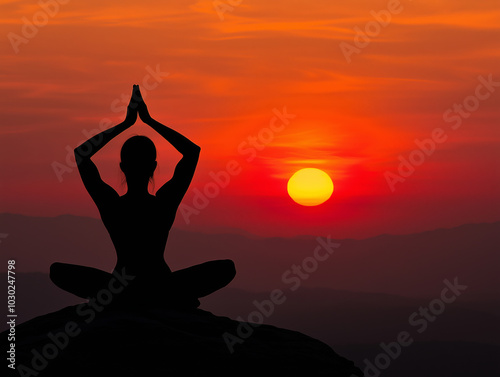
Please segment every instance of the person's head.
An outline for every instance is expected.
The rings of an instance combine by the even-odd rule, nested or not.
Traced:
[[[153,175],[157,166],[156,157],[156,149],[152,140],[145,136],[140,135],[136,136],[133,136],[126,140],[122,146],[120,156],[121,158],[120,167],[125,175],[125,178],[128,185],[132,183],[141,183],[144,181],[153,181]]]

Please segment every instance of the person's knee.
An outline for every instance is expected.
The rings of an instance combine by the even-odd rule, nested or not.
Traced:
[[[225,259],[227,260],[223,260],[224,265],[224,269],[229,279],[230,277],[231,281],[235,276],[236,274],[236,270],[235,265],[233,261],[229,259]]]
[[[59,262],[55,262],[50,266],[50,270],[49,275],[50,279],[54,282],[58,281],[62,274],[62,270],[64,269],[64,264]]]

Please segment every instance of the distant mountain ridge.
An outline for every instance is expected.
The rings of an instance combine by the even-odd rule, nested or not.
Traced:
[[[307,239],[317,237],[317,235],[309,234],[299,234],[293,237],[271,236],[261,236],[239,228],[234,228],[225,226],[209,228],[207,231],[192,231],[188,230],[183,227],[176,227],[175,224],[171,231],[178,232],[190,232],[209,235],[220,234],[234,234],[244,236],[249,238],[266,239],[280,238],[291,239],[303,238]],[[376,239],[382,237],[403,237],[411,235],[430,233],[444,231],[463,229],[474,227],[483,227],[485,226],[500,227],[500,221],[493,222],[473,223],[464,224],[453,227],[444,227],[412,233],[399,234],[393,233],[382,233],[376,236],[361,238],[353,238],[349,237],[345,238],[337,238],[335,239],[356,240]],[[13,219],[29,219],[84,219],[102,224],[101,219],[85,216],[81,216],[70,214],[63,214],[55,216],[32,216],[7,212],[0,213],[0,226]]]
[[[211,259],[232,258],[237,265],[237,277],[229,286],[202,300],[202,308],[215,314],[247,320],[258,302],[266,300],[273,289],[282,289],[288,299],[276,308],[264,323],[301,332],[328,344],[361,368],[366,360],[373,360],[381,351],[380,342],[392,342],[401,330],[412,330],[415,341],[384,374],[393,377],[404,375],[410,377],[451,375],[463,377],[476,374],[497,375],[498,370],[500,296],[499,253],[500,222],[483,224],[469,224],[449,229],[442,229],[407,235],[383,235],[361,240],[345,239],[332,241],[340,244],[326,260],[318,261],[315,269],[304,279],[294,280],[300,283],[296,289],[283,276],[299,278],[292,270],[293,265],[304,267],[304,261],[310,261],[319,243],[315,236],[261,238],[232,233],[214,234],[172,229],[167,247],[166,260],[174,270]],[[83,301],[53,286],[47,275],[50,264],[57,261],[86,265],[109,270],[113,268],[115,260],[113,247],[101,220],[68,215],[48,218],[6,214],[0,214],[0,232],[9,235],[1,239],[0,250],[4,267],[7,259],[16,259],[20,322]],[[467,287],[459,299],[447,306],[442,315],[421,335],[408,322],[409,316],[441,295],[444,279],[456,279]],[[427,371],[414,369],[417,364]],[[0,270],[0,280],[6,274]]]
[[[283,292],[287,300],[281,305],[275,306],[270,314],[266,315],[265,323],[296,330],[315,337],[332,346],[338,344],[376,342],[387,333],[396,332],[402,328],[408,327],[408,316],[422,305],[427,305],[432,298],[410,298],[380,293],[365,293],[333,290],[326,288],[313,288],[303,287],[295,291]],[[498,336],[500,332],[500,300],[492,301],[471,302],[462,297],[446,309],[446,316],[433,327],[433,331],[421,336],[420,340],[429,340],[426,336],[436,337],[441,340],[452,341],[462,340],[500,343]],[[17,297],[18,323],[58,310],[62,307],[78,304],[85,301],[61,290],[52,283],[47,275],[42,273],[19,273],[17,277]],[[234,319],[241,317],[245,320],[257,309],[255,302],[261,303],[269,299],[269,292],[253,292],[227,287],[201,300],[201,309],[207,310],[217,315],[227,316]],[[459,332],[453,331],[463,323],[470,323]],[[0,300],[6,302],[6,292],[0,292]],[[359,317],[369,317],[370,321],[359,321]],[[6,273],[0,273],[0,279],[6,280]],[[0,331],[7,329],[7,324],[0,325]]]
[[[401,296],[428,297],[437,294],[443,280],[459,277],[461,282],[469,286],[468,298],[494,298],[500,295],[500,276],[497,272],[497,267],[500,263],[500,222],[480,224],[471,224],[449,229],[443,229],[408,235],[384,235],[361,240],[334,240],[341,245],[324,261],[319,261],[314,272],[310,273],[306,279],[300,279],[300,285],[312,287],[325,287],[337,290],[389,293]],[[290,288],[283,277],[294,265],[301,266],[305,259],[314,255],[318,242],[315,237],[275,238],[250,238],[237,234],[209,234],[180,230],[173,228],[170,235],[165,256],[167,262],[174,270],[209,260],[230,258],[236,262],[237,276],[230,286],[251,291],[269,291],[275,288]],[[91,266],[109,271],[113,269],[116,259],[110,238],[99,219],[67,215],[55,217],[33,217],[10,214],[0,214],[0,232],[9,234],[0,245],[2,257],[16,259],[18,272],[38,271],[47,273],[51,263],[57,261]],[[289,281],[294,275],[291,271],[288,275]]]

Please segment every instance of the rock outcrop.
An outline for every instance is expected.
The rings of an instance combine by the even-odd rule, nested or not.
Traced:
[[[168,309],[144,309],[124,310],[105,308],[100,312],[86,304],[64,308],[59,311],[35,318],[16,327],[15,340],[15,361],[17,372],[12,375],[29,376],[71,377],[110,376],[273,376],[362,376],[362,372],[350,361],[338,355],[326,344],[300,333],[268,325],[258,325],[217,316],[202,310],[179,311]],[[7,333],[3,332],[2,339],[7,340]]]

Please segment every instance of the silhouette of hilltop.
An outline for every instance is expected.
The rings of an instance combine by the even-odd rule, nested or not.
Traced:
[[[292,376],[362,376],[362,372],[350,361],[338,355],[326,344],[298,332],[283,329],[268,325],[260,325],[235,321],[225,317],[219,317],[202,310],[181,311],[143,308],[139,302],[137,307],[127,311],[105,306],[100,313],[87,304],[79,306],[70,306],[56,312],[35,318],[17,327],[16,364],[21,375],[36,375],[40,377],[137,376],[157,375],[174,376],[267,376],[283,375]],[[7,333],[2,333],[2,339],[7,340]]]

